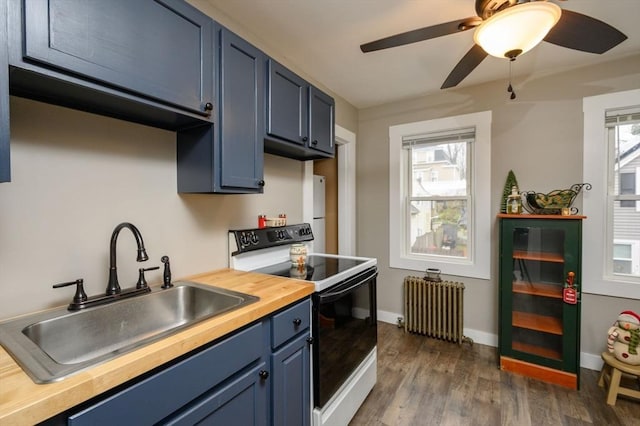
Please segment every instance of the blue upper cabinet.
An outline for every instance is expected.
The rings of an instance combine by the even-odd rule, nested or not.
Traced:
[[[264,53],[228,30],[221,28],[219,35],[220,42],[219,93],[219,108],[218,133],[220,140],[220,155],[216,157],[222,188],[242,188],[262,192],[263,182],[263,137],[264,117]]]
[[[334,142],[335,104],[333,99],[288,69],[272,59],[268,59],[267,84],[267,101],[265,143],[265,152],[301,160],[334,157]]]
[[[10,91],[12,95],[19,96],[170,130],[179,130],[214,121],[215,92],[214,87],[214,39],[212,19],[182,0],[32,0],[12,0],[7,2],[7,36]]]
[[[216,114],[216,126],[208,125],[188,129],[178,132],[177,156],[178,168],[178,191],[182,193],[262,193],[265,183],[263,179],[264,107],[264,54],[258,49],[228,30],[216,24],[217,30],[217,55],[218,65],[216,77],[218,92]]]
[[[267,135],[287,141],[302,146],[308,141],[308,83],[300,77],[272,59],[268,59],[268,78],[267,95],[268,99],[267,122]]]
[[[310,149],[319,151],[334,156],[334,139],[335,106],[334,99],[316,88],[312,86],[310,89],[309,103],[310,107],[309,124],[310,131],[309,136],[309,143]]]
[[[213,104],[212,19],[182,1],[166,0],[144,1],[116,0],[31,0],[24,2],[24,59],[56,68],[193,112],[208,115]]]

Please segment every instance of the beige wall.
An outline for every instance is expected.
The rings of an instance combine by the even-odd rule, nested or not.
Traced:
[[[122,221],[131,221],[141,229],[151,260],[143,266],[159,265],[160,255],[169,254],[174,278],[227,266],[227,229],[255,226],[257,215],[263,213],[271,215],[286,211],[290,222],[302,221],[302,180],[304,163],[270,155],[265,155],[265,193],[261,195],[179,195],[176,190],[175,133],[18,98],[11,98],[11,132],[12,182],[0,186],[0,319],[67,303],[73,295],[73,289],[52,290],[51,284],[83,277],[88,295],[101,293],[106,287],[109,241],[113,228]],[[336,98],[336,123],[353,131],[357,128],[357,110],[326,87],[291,66],[284,54],[263,40],[258,40],[247,29],[225,17],[203,0],[192,0],[192,4]],[[135,261],[135,243],[126,229],[118,241],[118,267],[123,287],[135,282],[139,265]],[[155,271],[147,274],[151,282],[160,282],[162,273]]]
[[[143,264],[135,263],[135,243],[130,232],[123,229],[118,242],[118,268],[122,287],[134,285],[139,267],[160,265],[160,256],[170,255],[174,278],[227,266],[227,231],[232,228],[256,226],[258,213],[272,215],[285,211],[292,222],[302,220],[302,162],[269,155],[265,155],[265,193],[261,195],[178,195],[176,187],[176,144],[175,133],[14,97],[11,97],[11,123],[12,183],[0,184],[0,319],[69,302],[73,294],[72,288],[52,290],[53,283],[84,278],[87,294],[92,295],[104,292],[108,276],[109,242],[112,230],[119,222],[130,221],[141,230],[151,260]],[[161,282],[161,270],[147,273],[149,282]]]
[[[418,272],[389,268],[388,203],[389,184],[388,129],[391,125],[488,110],[492,110],[492,167],[491,182],[478,182],[478,185],[491,185],[493,217],[498,213],[503,186],[509,170],[513,169],[522,190],[536,190],[544,192],[582,182],[582,97],[640,87],[640,55],[602,65],[548,76],[520,78],[513,81],[518,97],[514,102],[509,100],[505,80],[464,89],[445,91],[417,99],[361,110],[359,114],[357,168],[357,243],[359,255],[377,257],[379,262],[378,306],[380,310],[395,313],[403,313],[401,284],[404,276]],[[498,330],[497,297],[497,227],[493,220],[492,280],[449,277],[466,282],[465,326],[481,332],[496,335]],[[582,351],[597,355],[606,347],[606,331],[621,310],[630,309],[640,312],[640,301],[589,295],[584,295],[582,309]],[[584,242],[588,246],[597,242]]]

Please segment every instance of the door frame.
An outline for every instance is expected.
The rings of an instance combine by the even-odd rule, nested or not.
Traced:
[[[335,141],[338,157],[338,254],[356,256],[356,137],[355,133],[335,124]],[[303,165],[303,183],[302,187],[303,221],[311,224],[313,220],[313,161],[305,161]]]

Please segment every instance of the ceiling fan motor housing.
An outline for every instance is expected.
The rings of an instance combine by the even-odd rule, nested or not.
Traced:
[[[484,20],[488,19],[496,13],[507,8],[512,6],[522,1],[518,0],[476,0],[476,4],[475,7],[477,15],[481,17]]]

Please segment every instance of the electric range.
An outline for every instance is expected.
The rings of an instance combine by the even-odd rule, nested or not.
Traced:
[[[280,227],[229,230],[229,267],[236,269],[305,280],[314,283],[315,291],[312,296],[312,323],[313,426],[344,424],[349,422],[376,382],[377,307],[376,300],[377,260],[372,258],[315,253],[308,254],[304,265],[291,263],[289,251],[292,245],[313,241],[311,226],[305,223]]]

